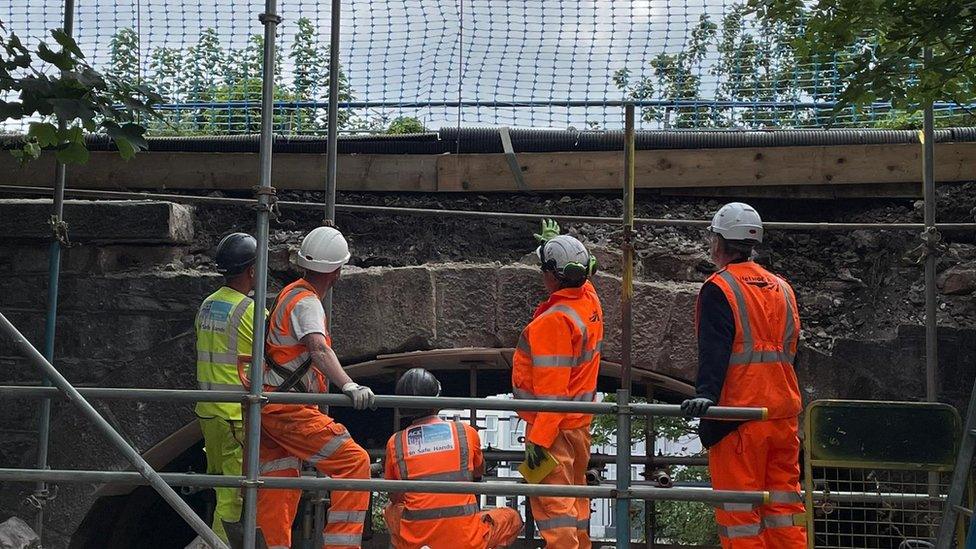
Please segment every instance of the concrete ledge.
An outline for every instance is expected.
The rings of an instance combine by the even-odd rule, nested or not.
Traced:
[[[70,240],[79,242],[184,244],[193,241],[193,217],[189,207],[169,202],[151,201],[94,201],[66,200],[64,207],[64,219],[68,225]],[[0,239],[12,239],[48,240],[52,233],[49,223],[53,201],[46,199],[2,199],[0,203]]]

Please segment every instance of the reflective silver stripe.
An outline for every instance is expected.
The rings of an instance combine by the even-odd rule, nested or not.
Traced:
[[[291,547],[289,546],[279,545],[275,545],[273,546],[269,546],[268,549],[291,549]]]
[[[746,503],[721,503],[714,506],[728,512],[751,512],[755,510],[756,506],[752,504]]]
[[[322,446],[320,450],[315,454],[309,457],[307,461],[311,463],[315,464],[323,460],[327,459],[347,441],[352,439],[348,431],[335,436]]]
[[[260,473],[264,473],[289,470],[298,470],[301,466],[301,460],[296,457],[286,457],[260,463]]]
[[[574,355],[532,355],[532,363],[534,367],[558,367],[573,368],[577,366],[581,359]]]
[[[408,480],[408,470],[405,461],[405,457],[403,445],[403,439],[406,435],[406,431],[402,431],[397,434],[395,440],[395,454],[400,480]]]
[[[531,356],[531,349],[530,345],[528,341],[525,337],[524,330],[522,334],[521,334],[516,347],[517,350]]]
[[[794,514],[779,514],[775,515],[765,515],[762,519],[762,524],[764,528],[778,528],[791,527],[795,526],[794,521]]]
[[[535,394],[516,387],[517,388],[513,388],[513,395],[515,399],[543,400],[558,401],[573,401],[592,402],[595,396],[595,392],[586,392],[575,396],[553,395]]]
[[[577,520],[576,526],[577,530],[589,530],[590,520],[588,519]]]
[[[200,390],[234,391],[244,392],[243,387],[239,384],[207,382],[200,381],[198,384]]]
[[[786,304],[786,320],[783,347],[784,353],[789,359],[785,361],[792,364],[793,360],[793,356],[791,352],[791,344],[794,337],[796,329],[793,314],[795,307],[789,288],[786,282],[780,279],[779,282],[784,296],[784,300]]]
[[[405,509],[402,515],[402,520],[425,520],[449,518],[459,517],[471,515],[477,513],[480,509],[476,503],[469,504],[417,510]]]
[[[770,491],[770,503],[803,503],[803,497],[801,493],[796,491]]]
[[[574,515],[561,515],[542,520],[536,520],[536,523],[540,531],[561,528],[577,528],[578,518]]]
[[[340,522],[347,523],[360,523],[364,521],[366,516],[366,511],[330,511],[328,513],[327,522],[331,524]]]
[[[602,352],[603,342],[601,339],[592,350],[584,351],[579,360],[580,365],[584,364],[594,359],[596,355]]]
[[[362,534],[339,534],[325,533],[323,536],[323,544],[326,545],[353,546],[357,546],[361,545]]]
[[[761,523],[752,523],[754,524],[749,524],[730,526],[718,526],[719,536],[731,539],[744,537],[757,536],[762,532],[763,528]]]
[[[460,458],[458,472],[466,473],[469,469],[468,465],[469,455],[468,441],[465,430],[462,423],[456,419],[453,423],[454,429],[458,437]]]
[[[436,473],[425,475],[420,475],[412,477],[408,480],[419,480],[442,481],[470,481],[472,478],[471,474],[467,471],[447,471],[449,472]]]
[[[744,352],[752,351],[755,347],[752,335],[749,314],[741,288],[738,282],[733,275],[726,270],[717,273],[728,285],[733,293],[736,303],[743,334],[743,346]]]
[[[583,346],[586,347],[586,343],[588,339],[587,335],[588,335],[587,325],[573,308],[567,305],[557,304],[545,311],[541,316],[546,316],[553,313],[561,312],[567,315],[580,331],[582,335],[581,341],[583,342]]]
[[[733,353],[730,358],[729,365],[737,365],[755,363],[786,362],[792,362],[789,356],[785,353],[781,351],[745,351],[740,353]]]
[[[299,286],[293,288],[287,293],[277,299],[277,305],[274,311],[271,326],[282,326],[286,308],[297,295],[304,292],[315,293],[307,288]],[[269,330],[268,338],[271,343],[278,345],[293,345],[299,342],[289,333],[282,333],[277,330]]]
[[[251,298],[245,296],[236,306],[232,314],[228,327],[230,331],[229,335],[228,354],[232,357],[225,363],[232,364],[236,369],[237,363],[238,346],[239,334],[239,329],[241,321],[247,309],[253,301]],[[216,362],[215,359],[210,362]]]

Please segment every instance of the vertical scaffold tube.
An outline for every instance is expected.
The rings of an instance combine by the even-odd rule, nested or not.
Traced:
[[[263,381],[263,363],[265,343],[265,306],[267,299],[268,238],[272,196],[271,184],[274,76],[276,27],[282,19],[276,14],[276,0],[265,0],[265,12],[258,17],[264,25],[264,37],[260,153],[260,183],[256,223],[257,255],[255,264],[256,274],[253,327],[252,363],[250,375],[251,385],[246,407],[247,435],[246,442],[243,523],[245,549],[254,549],[256,543],[258,478],[259,474],[259,454]]]
[[[633,293],[633,258],[632,235],[634,223],[635,106],[629,103],[625,107],[625,136],[623,200],[623,271],[621,305],[621,389],[617,391],[618,412],[617,417],[616,471],[617,497],[615,506],[616,534],[616,548],[621,549],[629,549],[631,535],[630,504],[631,420],[629,408],[629,401],[632,382],[631,378],[632,358],[632,310],[631,305]]]
[[[938,362],[937,304],[936,285],[936,264],[937,258],[934,247],[930,246],[926,250],[924,266],[926,349],[926,400],[933,402],[937,400],[938,388],[937,368]],[[930,100],[924,107],[923,122],[923,200],[924,204],[923,221],[927,238],[926,243],[931,243],[935,237],[936,205],[936,192],[934,174],[934,114],[933,105]],[[932,50],[926,47],[924,54],[926,65],[931,62]]]
[[[631,434],[631,418],[629,408],[629,391],[625,389],[619,389],[616,394],[618,404],[616,442],[616,485],[617,489],[615,505],[616,539],[616,549],[629,549],[631,536],[630,498]]]
[[[64,163],[57,161],[56,166],[51,219],[52,239],[49,248],[48,283],[48,293],[43,355],[48,362],[54,364],[54,347],[56,336],[56,320],[58,308],[59,284],[62,244],[63,206],[66,182],[66,167]],[[51,400],[45,398],[40,401],[38,424],[37,469],[48,469],[48,462],[50,431]],[[43,537],[44,511],[49,493],[47,483],[42,481],[36,484],[33,496],[37,506],[37,513],[35,517],[35,531],[39,537]],[[74,0],[64,0],[63,31],[69,37],[73,36]],[[50,385],[50,379],[42,379],[43,385]],[[66,122],[62,121],[58,124],[63,131]]]
[[[335,213],[337,178],[337,144],[339,88],[339,50],[341,23],[341,0],[331,0],[331,16],[329,62],[329,83],[327,145],[327,175],[325,205],[325,222],[335,222]],[[332,318],[333,293],[331,287],[327,293],[324,304],[326,315],[330,323]]]

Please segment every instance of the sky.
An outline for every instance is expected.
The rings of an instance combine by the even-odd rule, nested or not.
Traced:
[[[468,101],[621,100],[623,95],[612,83],[613,72],[625,67],[637,74],[647,73],[647,61],[657,53],[679,51],[700,14],[706,11],[720,17],[730,2],[709,0],[679,2],[655,0],[343,0],[341,63],[358,100],[385,102]],[[153,47],[191,47],[205,28],[216,29],[225,47],[241,48],[250,35],[263,33],[257,15],[265,7],[261,0],[77,0],[75,36],[97,66],[107,63],[110,37],[119,29],[129,27],[139,32],[143,63],[147,65]],[[547,106],[530,108],[465,108],[461,114],[463,123],[557,127],[584,126],[588,120],[619,126],[620,108],[589,107],[571,109]],[[37,39],[61,24],[63,2],[58,0],[6,0],[7,7],[0,6],[0,18],[19,34]],[[298,18],[308,17],[316,28],[321,45],[329,44],[330,1],[280,0],[282,46],[287,49]],[[395,113],[417,114],[432,127],[457,124],[458,113],[456,107],[433,107],[417,109],[385,109]],[[291,70],[286,59],[285,75]]]

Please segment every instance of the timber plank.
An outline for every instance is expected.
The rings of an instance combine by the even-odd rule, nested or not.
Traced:
[[[259,155],[255,153],[214,153],[144,152],[127,162],[112,152],[92,152],[88,164],[68,166],[68,187],[103,189],[190,189],[247,190],[259,184]],[[342,190],[381,191],[436,191],[436,155],[339,155],[337,170],[338,188]],[[279,189],[308,190],[325,190],[326,154],[282,154],[275,155],[272,167],[272,185]],[[0,173],[4,174],[2,185],[51,186],[53,178],[54,161],[52,156],[46,153],[23,169],[12,156],[0,154]]]
[[[854,185],[898,185],[904,195],[905,185],[921,182],[921,146],[914,144],[893,144],[711,149],[637,150],[635,167],[637,188],[687,190],[719,187],[774,193],[785,187],[802,186],[815,194]],[[93,152],[87,165],[68,167],[68,187],[102,189],[184,189],[249,190],[259,182],[259,154],[250,153],[143,152],[128,162],[109,152]],[[518,190],[504,154],[456,154],[434,155],[355,154],[339,156],[338,181],[339,190],[390,192],[510,192]],[[516,156],[528,187],[538,191],[616,191],[622,186],[623,154],[615,151],[590,152],[521,153]],[[274,156],[272,184],[279,189],[324,190],[326,155],[282,153]],[[936,181],[941,182],[976,181],[976,143],[939,143],[936,148]],[[51,186],[54,172],[54,158],[47,153],[24,169],[11,155],[0,154],[0,185]]]
[[[909,144],[860,145],[679,150],[649,150],[636,152],[635,170],[637,188],[744,187],[790,185],[834,185],[921,182],[921,146]],[[531,189],[538,191],[616,189],[622,185],[623,152],[603,151],[598,152],[546,153],[523,153],[517,155],[524,180]],[[438,191],[516,191],[511,172],[503,154],[463,154],[443,156],[438,161]],[[976,143],[947,143],[936,146],[936,180],[940,182],[976,180]]]

